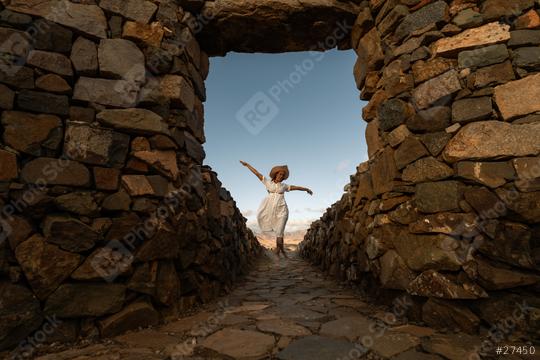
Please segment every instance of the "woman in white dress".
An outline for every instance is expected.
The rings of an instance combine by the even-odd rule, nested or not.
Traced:
[[[245,166],[261,180],[267,189],[268,194],[264,200],[260,204],[257,214],[257,218],[260,229],[264,232],[274,232],[276,236],[276,249],[275,251],[278,256],[281,252],[286,258],[288,256],[285,252],[283,239],[285,226],[288,219],[289,212],[283,192],[296,190],[308,192],[311,196],[314,193],[308,188],[286,184],[282,181],[287,179],[289,175],[289,171],[287,165],[277,166],[273,167],[269,175],[270,179],[265,177],[249,164],[243,161],[239,161]]]

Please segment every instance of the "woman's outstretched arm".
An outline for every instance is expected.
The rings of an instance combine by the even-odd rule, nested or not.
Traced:
[[[263,177],[264,176],[260,173],[254,168],[249,164],[248,163],[241,160],[240,159],[240,163],[246,167],[262,181]]]
[[[293,190],[301,191],[305,191],[311,195],[313,195],[313,191],[308,188],[299,186],[290,185],[289,190],[290,191],[295,191]]]

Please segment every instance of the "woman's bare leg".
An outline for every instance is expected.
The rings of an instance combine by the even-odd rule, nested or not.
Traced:
[[[279,251],[283,254],[285,258],[289,258],[288,257],[285,251],[284,246],[284,241],[283,237],[278,237],[276,241],[278,245],[278,251]]]
[[[279,237],[277,237],[276,240],[276,246],[274,251],[277,256],[279,257],[280,253],[280,248]]]

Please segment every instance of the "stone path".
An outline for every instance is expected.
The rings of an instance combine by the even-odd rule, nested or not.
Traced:
[[[262,259],[251,274],[232,293],[203,308],[192,316],[185,317],[156,328],[139,330],[98,343],[75,345],[70,348],[39,356],[39,360],[95,359],[104,360],[126,359],[130,360],[177,359],[274,359],[293,360],[384,359],[388,358],[406,360],[452,359],[463,360],[477,357],[468,357],[474,348],[480,345],[479,338],[454,333],[440,334],[429,328],[402,323],[395,315],[400,313],[398,308],[389,309],[365,302],[352,290],[324,277],[318,270],[294,255],[290,260],[278,259],[272,254]]]

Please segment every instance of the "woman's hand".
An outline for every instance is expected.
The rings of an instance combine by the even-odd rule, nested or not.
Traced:
[[[313,191],[310,189],[308,189],[305,191],[311,195],[313,195]]]
[[[240,163],[244,166],[248,166],[249,164],[247,162],[240,160]]]

